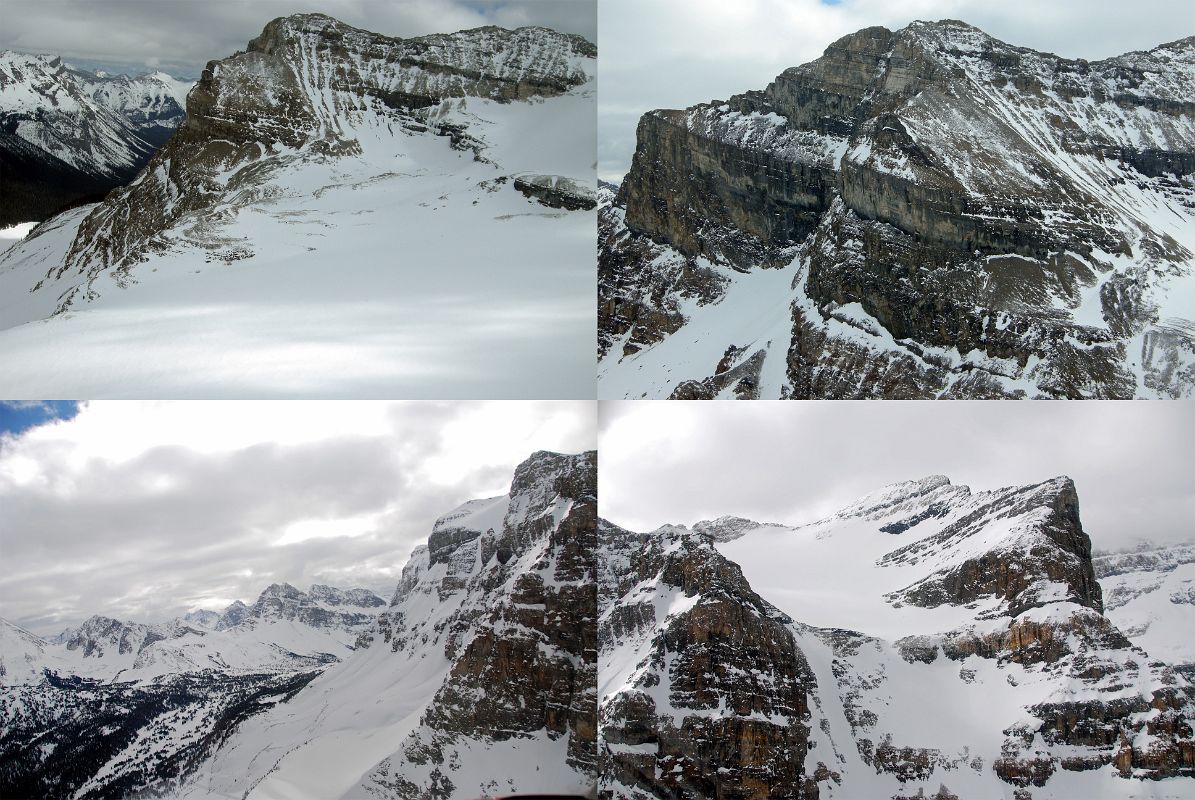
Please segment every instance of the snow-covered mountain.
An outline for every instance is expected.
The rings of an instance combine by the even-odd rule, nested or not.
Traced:
[[[867,28],[831,44],[820,59],[782,72],[767,88],[681,110],[656,110],[641,118],[632,168],[618,189],[604,195],[599,226],[599,394],[611,398],[822,398],[1189,397],[1195,385],[1195,37],[1097,62],[1070,60],[1003,43],[962,22],[916,22],[903,29]]]
[[[137,77],[100,75],[72,68],[59,57],[0,51],[0,164],[5,172],[0,191],[0,228],[21,222],[45,220],[65,205],[87,198],[99,199],[111,189],[128,182],[183,121],[186,94],[191,85],[160,72]]]
[[[236,602],[221,616],[207,610],[159,624],[130,623],[98,615],[48,641],[0,619],[0,786],[4,797],[125,797],[151,783],[166,792],[224,740],[240,721],[292,696],[331,664],[351,654],[359,632],[371,625],[386,601],[362,589],[343,590],[317,585],[305,594],[285,584],[268,587],[252,607]]]
[[[1070,479],[976,493],[936,476],[886,487],[817,523],[800,527],[736,525],[737,535],[716,537],[675,525],[640,534],[600,522],[599,727],[603,797],[1006,797],[1010,798],[1187,797],[1194,774],[1195,687],[1168,661],[1144,650],[1108,617]]]
[[[376,396],[592,397],[592,263],[595,131],[595,47],[584,39],[543,28],[479,29],[401,40],[354,28],[320,14],[304,14],[273,20],[240,54],[210,63],[187,99],[187,120],[131,183],[99,204],[54,217],[0,256],[0,363],[11,395],[255,394]],[[112,343],[67,370],[50,367],[39,352],[88,350],[97,339]]]
[[[414,551],[389,604],[367,592],[318,586],[305,593],[283,583],[270,586],[253,605],[234,604],[205,628],[154,641],[142,626],[93,619],[61,638],[71,657],[90,647],[93,659],[118,657],[135,662],[112,680],[95,680],[62,670],[44,672],[55,646],[12,625],[0,625],[0,698],[0,794],[6,796],[107,797],[145,793],[178,797],[338,797],[465,798],[508,791],[584,793],[596,783],[596,596],[593,555],[596,524],[596,453],[565,455],[540,451],[516,468],[508,495],[466,503],[437,520],[427,543]],[[330,642],[324,658],[311,650],[315,642]]]

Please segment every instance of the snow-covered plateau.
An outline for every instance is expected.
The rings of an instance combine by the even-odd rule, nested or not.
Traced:
[[[187,120],[132,181],[98,204],[74,209],[48,220],[0,255],[0,372],[7,397],[139,397],[311,396],[332,397],[593,397],[592,340],[596,49],[582,38],[541,28],[487,28],[402,40],[362,31],[315,13],[275,20],[241,53],[210,64],[187,98]]]

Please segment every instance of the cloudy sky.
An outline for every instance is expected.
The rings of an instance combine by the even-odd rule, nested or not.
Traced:
[[[237,598],[250,603],[269,583],[286,581],[305,589],[314,582],[370,588],[388,599],[412,546],[425,540],[435,519],[468,499],[505,494],[515,466],[536,449],[579,452],[595,446],[595,411],[593,402],[398,403],[289,401],[186,403],[94,402],[85,405],[75,417],[25,429],[18,408],[0,410],[0,615],[42,635],[55,634],[95,613],[140,621],[162,620],[198,607],[219,610]]]
[[[999,0],[842,0],[838,3],[816,0],[601,0],[598,11],[600,34],[599,83],[599,177],[618,182],[629,167],[637,119],[653,108],[681,108],[753,89],[762,89],[783,70],[815,59],[837,38],[865,27],[880,25],[896,30],[914,20],[961,19],[1002,40],[1068,57],[1094,60],[1154,46],[1195,34],[1195,21],[1188,4],[1166,0]]]
[[[1195,416],[1187,402],[825,402],[671,403],[649,402],[602,403],[600,423],[600,515],[624,527],[645,532],[666,523],[686,524],[730,514],[765,522],[803,524],[825,517],[863,495],[891,483],[942,473],[975,491],[1035,483],[1061,474],[1075,480],[1084,527],[1098,549],[1114,549],[1146,539],[1163,543],[1195,539],[1195,483],[1191,479],[1191,443],[1195,441]]]
[[[4,0],[3,24],[0,28],[0,49],[55,53],[82,67],[127,71],[161,68],[179,77],[196,78],[206,63],[244,49],[270,19],[295,13],[322,12],[355,26],[391,36],[407,37],[495,24],[507,27],[543,25],[596,40],[596,16],[594,0],[343,0],[85,0]]]

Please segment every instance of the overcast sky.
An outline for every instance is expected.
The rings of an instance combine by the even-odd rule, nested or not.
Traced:
[[[1172,0],[998,0],[842,0],[836,3],[806,0],[601,0],[598,11],[600,34],[599,83],[599,177],[617,182],[627,172],[633,152],[636,122],[643,113],[654,108],[680,108],[766,86],[780,71],[816,59],[835,39],[865,27],[880,25],[896,30],[915,20],[962,19],[1007,42],[1074,58],[1099,59],[1154,46],[1195,34],[1195,17],[1189,4]]]
[[[730,514],[764,522],[803,524],[821,519],[865,494],[892,483],[941,473],[975,491],[1035,483],[1060,475],[1069,475],[1076,483],[1084,527],[1099,550],[1131,546],[1141,539],[1163,542],[1195,540],[1195,483],[1192,479],[1192,444],[1195,440],[1195,415],[1190,402],[1044,402],[938,402],[758,401],[747,403],[672,403],[641,401],[602,404],[600,419],[600,514],[608,520],[633,530],[646,531],[667,523],[686,524]]]
[[[596,14],[593,0],[317,0],[86,0],[3,0],[0,49],[54,53],[85,69],[98,66],[117,71],[125,64],[134,72],[160,68],[179,77],[195,78],[209,60],[227,57],[243,49],[271,19],[295,13],[320,12],[360,28],[391,36],[404,37],[446,32],[492,24],[510,27],[539,24],[596,41]]]
[[[535,450],[578,452],[595,447],[595,410],[593,402],[400,403],[287,401],[274,403],[201,402],[179,403],[97,402],[86,404],[75,418],[0,436],[0,615],[39,634],[51,635],[96,613],[139,621],[162,620],[198,607],[218,610],[237,599],[251,603],[269,583],[288,582],[304,590],[317,581],[345,588],[364,586],[389,599],[412,546],[426,540],[435,519],[468,499],[506,494],[514,467]]]

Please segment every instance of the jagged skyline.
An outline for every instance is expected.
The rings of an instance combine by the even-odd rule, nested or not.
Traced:
[[[960,19],[1003,41],[1072,58],[1101,59],[1156,46],[1195,32],[1182,5],[1155,0],[1132,4],[1074,1],[1046,4],[1019,1],[995,4],[974,0],[923,0],[890,4],[875,0],[749,0],[745,2],[707,4],[696,14],[681,0],[644,4],[629,0],[603,0],[598,12],[603,42],[600,68],[599,127],[599,178],[617,182],[628,171],[635,144],[636,122],[643,113],[658,108],[679,108],[763,87],[784,70],[815,59],[836,39],[871,25],[897,30],[916,20]]]

